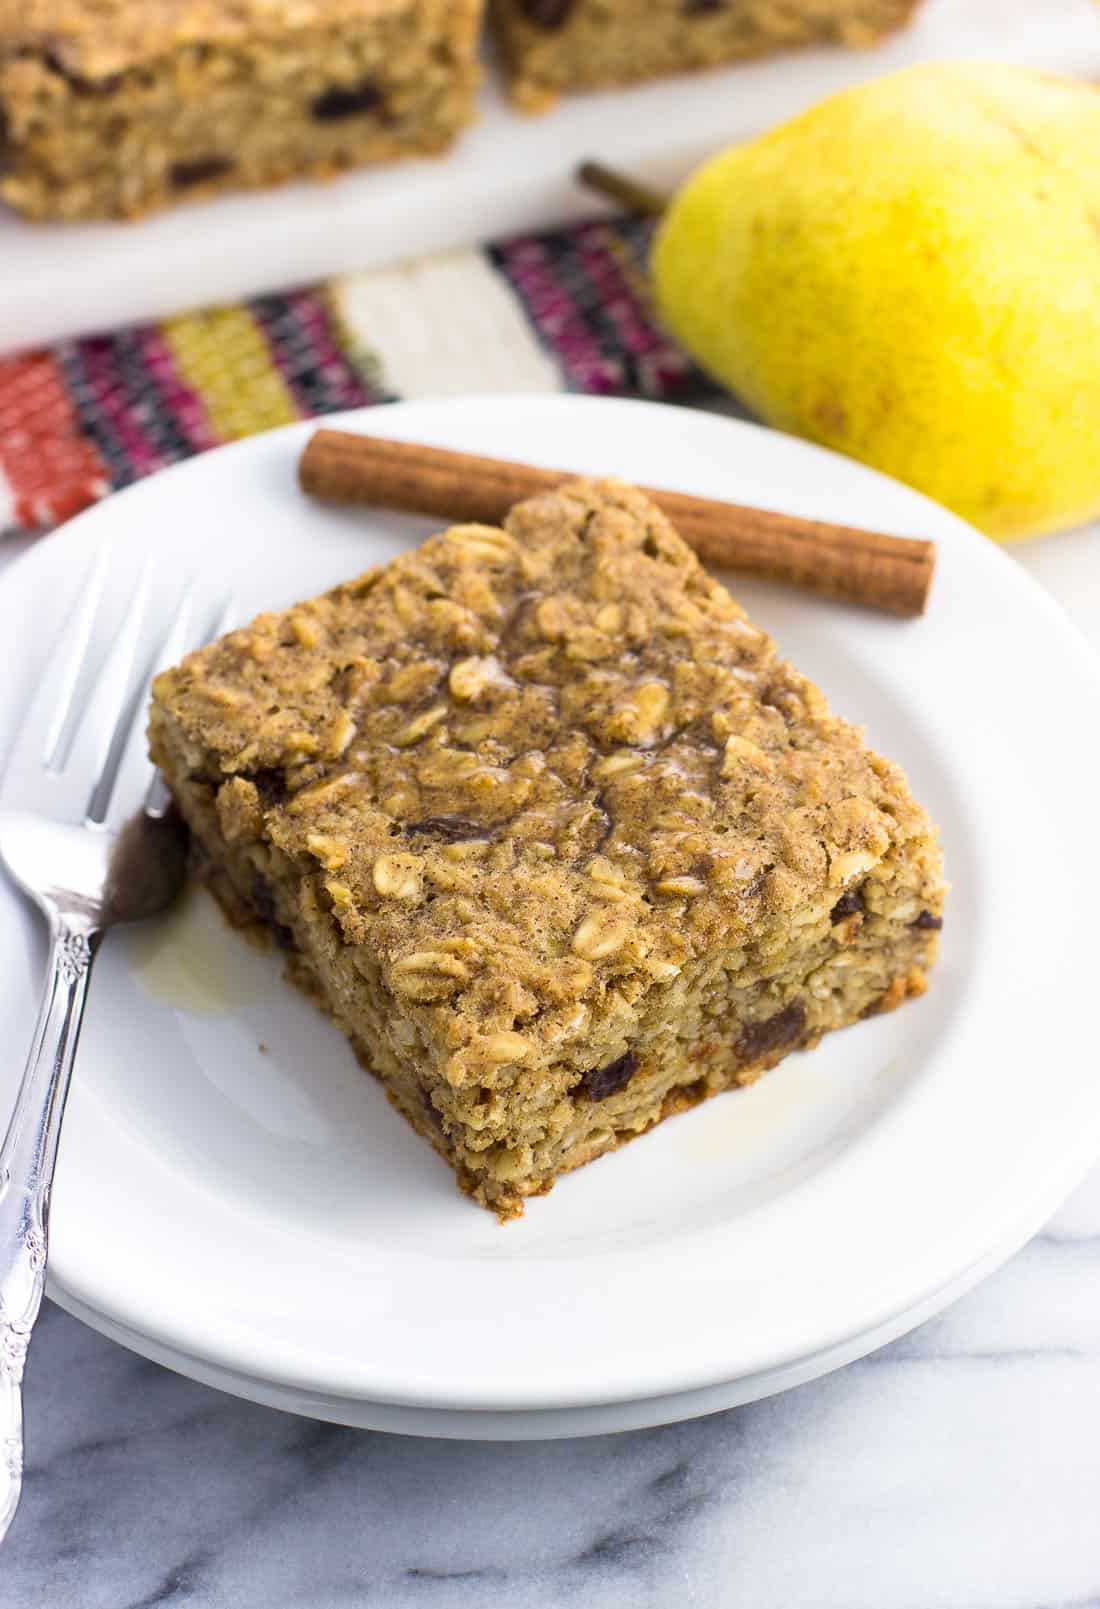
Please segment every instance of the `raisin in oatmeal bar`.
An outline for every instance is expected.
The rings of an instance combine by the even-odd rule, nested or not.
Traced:
[[[452,1165],[464,1190],[505,1218],[573,1169],[710,1095],[750,1082],[792,1050],[922,991],[936,947],[944,887],[933,828],[896,766],[872,753],[703,568],[660,511],[623,483],[578,481],[515,507],[503,528],[459,525],[382,567],[282,614],[265,614],[162,675],[155,683],[150,745],[192,829],[208,880],[237,921],[265,923],[291,953],[290,971],[332,1014],[396,1106]]]
[[[482,0],[0,0],[0,197],[34,219],[138,215],[194,195],[269,184],[302,175],[325,176],[356,165],[445,149],[473,116]]]
[[[624,85],[647,79],[721,65],[813,43],[866,46],[905,24],[920,0],[492,0],[492,13],[509,72],[512,100],[523,110],[539,112],[549,108],[563,93]]]

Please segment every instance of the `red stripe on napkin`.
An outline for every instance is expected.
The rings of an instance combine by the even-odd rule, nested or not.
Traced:
[[[94,444],[79,433],[79,424],[59,368],[50,354],[41,352],[0,360],[0,465],[13,492],[16,520],[25,527],[47,527],[67,518],[106,493],[111,487],[105,464]]]

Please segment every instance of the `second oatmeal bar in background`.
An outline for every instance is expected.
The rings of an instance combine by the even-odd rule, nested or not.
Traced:
[[[809,44],[869,45],[907,22],[920,0],[492,0],[493,19],[504,50],[513,102],[524,111],[546,111],[564,93],[620,86],[648,79],[731,63]]]
[[[0,197],[33,219],[137,216],[195,195],[268,185],[300,176],[322,177],[363,164],[443,151],[474,117],[483,0],[181,0],[170,4],[124,0],[0,0]]]

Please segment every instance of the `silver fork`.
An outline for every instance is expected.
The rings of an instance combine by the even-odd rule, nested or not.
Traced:
[[[47,919],[50,949],[46,982],[31,1047],[0,1155],[0,1541],[14,1516],[22,1486],[23,1450],[21,1382],[27,1350],[44,1291],[51,1186],[61,1124],[93,961],[108,927],[155,914],[173,899],[184,877],[184,840],[163,784],[145,755],[144,724],[147,681],[140,660],[148,609],[150,567],[145,566],[131,594],[123,622],[82,707],[80,697],[110,557],[105,543],[23,720],[0,789],[0,860]],[[159,646],[158,667],[182,656],[190,603],[185,594]]]

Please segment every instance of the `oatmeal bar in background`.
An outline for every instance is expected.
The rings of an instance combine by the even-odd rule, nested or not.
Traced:
[[[229,634],[156,680],[150,743],[195,836],[202,871],[236,921],[264,924],[290,953],[290,973],[329,1010],[401,1112],[453,1166],[463,1189],[505,1218],[571,1170],[708,1096],[751,1081],[793,1049],[921,992],[935,952],[944,890],[935,832],[897,767],[865,749],[859,731],[831,715],[822,694],[786,662],[644,496],[623,483],[579,481],[516,506],[503,527],[460,525],[332,592]]]
[[[32,218],[80,218],[139,215],[196,195],[266,185],[300,176],[326,176],[361,164],[444,150],[475,114],[476,54],[483,0],[24,0],[0,0],[0,197]]]
[[[513,102],[523,110],[538,112],[548,109],[564,93],[620,86],[663,76],[722,65],[811,44],[869,45],[905,24],[920,0],[490,0],[495,27],[503,48]]]

